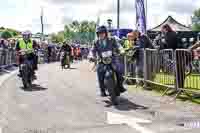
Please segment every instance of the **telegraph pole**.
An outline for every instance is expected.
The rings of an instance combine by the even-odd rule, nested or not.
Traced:
[[[44,40],[44,29],[43,16],[44,15],[43,11],[43,7],[41,7],[41,40]]]
[[[147,19],[147,15],[148,5],[147,0],[145,0],[146,5],[145,9],[146,8],[145,12],[146,11],[145,15],[146,23],[146,30],[148,26]]]
[[[120,23],[120,0],[117,0],[117,32],[119,38]]]

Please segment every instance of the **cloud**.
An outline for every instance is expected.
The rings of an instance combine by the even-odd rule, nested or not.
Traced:
[[[61,4],[84,4],[84,5],[89,3],[90,4],[95,4],[103,1],[97,0],[45,0],[43,1],[50,2],[51,3],[60,5]]]
[[[30,29],[34,32],[41,32],[40,19],[40,7],[43,6],[44,8],[44,14],[45,32],[48,33],[52,32],[56,32],[63,29],[65,23],[69,23],[74,20],[92,20],[96,21],[98,16],[100,16],[100,24],[107,24],[107,19],[110,18],[113,20],[113,25],[116,26],[117,0],[9,0],[1,2],[3,3],[0,6],[0,18],[1,16],[0,26],[15,28],[19,30],[23,30]],[[200,7],[200,0],[148,0],[148,27],[153,27],[160,23],[164,21],[168,15],[170,15],[182,23],[187,24],[189,19],[192,14],[194,10]],[[121,0],[120,17],[120,26],[123,28],[134,28],[135,24],[135,0]]]
[[[199,7],[198,6],[196,3],[197,3],[197,0],[180,0],[182,1],[178,0],[180,1],[172,0],[167,0],[169,1],[165,1],[165,10],[178,13],[183,14],[183,13],[188,14],[194,13],[192,12]]]

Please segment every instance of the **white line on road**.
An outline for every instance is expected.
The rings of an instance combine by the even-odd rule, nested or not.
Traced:
[[[1,76],[0,79],[0,86],[2,86],[2,85],[6,80],[14,75],[19,71],[16,70],[14,71],[9,73]],[[1,133],[1,132],[0,131],[0,133]]]
[[[149,129],[143,127],[138,124],[139,123],[151,123],[151,121],[150,120],[146,120],[138,118],[127,116],[115,113],[109,112],[107,112],[107,123],[110,124],[126,124],[131,127],[142,133],[156,133],[154,132]]]

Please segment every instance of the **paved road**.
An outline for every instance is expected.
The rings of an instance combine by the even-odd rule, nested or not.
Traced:
[[[84,62],[72,65],[73,69],[67,70],[61,70],[58,63],[41,66],[38,72],[38,80],[36,81],[32,91],[25,91],[22,89],[22,85],[19,79],[15,76],[6,81],[0,88],[1,89],[0,98],[0,126],[2,129],[3,133],[37,133],[61,133],[117,133],[139,133],[141,132],[146,133],[151,129],[154,133],[169,132],[168,128],[173,132],[175,128],[177,132],[183,132],[183,128],[177,127],[171,122],[176,120],[175,118],[167,117],[165,119],[155,118],[148,106],[148,104],[144,106],[135,104],[131,98],[136,98],[129,94],[124,94],[120,100],[120,105],[116,107],[110,106],[106,98],[102,98],[98,96],[98,86],[96,80],[96,74],[89,71],[90,67],[87,62]],[[134,124],[134,123],[126,125],[118,123],[115,119],[119,119],[125,123],[131,123],[131,119],[135,119],[139,118],[152,121],[152,123]],[[119,118],[119,114],[123,116],[129,116],[126,118]],[[138,98],[138,104],[143,102]]]

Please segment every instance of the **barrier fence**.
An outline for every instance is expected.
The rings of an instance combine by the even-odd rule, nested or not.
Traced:
[[[11,66],[16,65],[16,57],[15,50],[11,48],[9,49],[0,49],[0,69],[4,69]]]
[[[191,51],[183,49],[172,50],[172,49],[159,50],[155,49],[146,49],[144,50],[138,50],[141,52],[136,53],[136,56],[132,57],[125,55],[124,58],[125,73],[124,76],[126,80],[126,81],[130,79],[135,80],[137,84],[138,83],[140,82],[137,81],[143,81],[144,87],[147,88],[149,87],[149,84],[154,84],[162,86],[166,88],[168,88],[164,91],[163,96],[168,90],[172,89],[176,92],[177,96],[182,93],[184,93],[188,94],[189,92],[196,93],[200,93],[200,51],[197,50]]]
[[[6,49],[0,48],[0,71],[6,71],[6,69],[13,66],[17,66],[17,58],[15,50],[12,48]],[[48,53],[47,51],[43,49],[39,49],[38,52],[38,62],[39,64],[43,64],[47,62],[48,58]],[[58,53],[53,53],[51,57],[51,62],[56,61],[58,61],[57,56]]]

